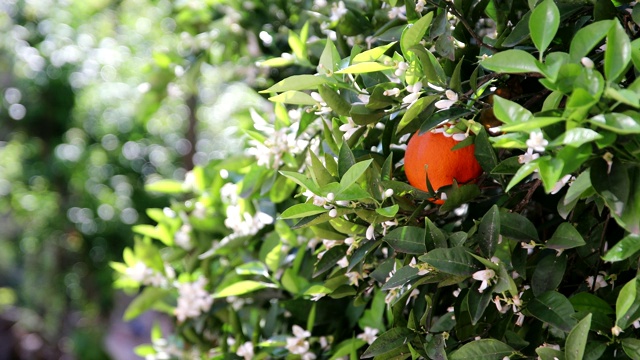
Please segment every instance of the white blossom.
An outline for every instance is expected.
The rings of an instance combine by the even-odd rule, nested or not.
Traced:
[[[516,326],[522,327],[521,326],[523,325],[525,317],[521,312],[519,312],[517,313],[518,317],[516,321]]]
[[[348,10],[345,6],[345,5],[343,1],[339,1],[338,3],[333,3],[332,5],[330,18],[331,22],[340,20],[345,14],[347,14]]]
[[[239,346],[239,347],[236,353],[238,356],[242,357],[246,360],[250,360],[254,358],[254,349],[253,344],[249,341],[248,341]]]
[[[183,322],[188,318],[193,318],[209,310],[213,302],[213,296],[204,289],[208,281],[203,277],[199,277],[196,281],[192,282],[182,283],[177,284],[179,295],[176,308],[175,308],[174,312],[179,322]]]
[[[365,274],[363,275],[356,271],[351,271],[353,272],[348,272],[344,275],[347,276],[349,280],[349,284],[352,285],[358,286],[359,284],[359,280],[361,280],[368,276]]]
[[[383,194],[383,197],[384,199],[392,197],[394,193],[393,189],[386,189]]]
[[[621,328],[617,325],[613,327],[612,327],[611,331],[614,336],[618,336],[623,332],[622,328]]]
[[[448,98],[445,100],[440,100],[438,101],[434,104],[436,108],[441,109],[448,109],[454,104],[458,101],[458,94],[453,91],[449,89],[445,91],[445,96]]]
[[[368,240],[374,240],[375,238],[375,229],[374,224],[369,224],[371,225],[367,228],[366,233],[365,235]]]
[[[568,174],[564,176],[557,182],[556,183],[550,192],[550,194],[555,194],[559,192],[572,178],[572,174]]]
[[[365,341],[369,344],[371,344],[376,340],[379,329],[374,328],[366,326],[365,325],[364,332],[358,335],[357,338]]]
[[[417,0],[415,10],[416,12],[420,13],[423,11],[426,4],[426,0]]]
[[[396,19],[394,18],[402,19],[406,19],[406,8],[404,5],[400,7],[395,7],[391,8],[388,12],[388,15],[389,19]]]
[[[286,347],[289,352],[293,354],[303,355],[308,352],[309,348],[309,343],[306,339],[311,336],[310,332],[297,325],[293,325],[292,330],[294,336],[286,338]]]
[[[526,153],[518,156],[518,162],[521,164],[525,164],[530,162],[540,157],[540,154],[536,153],[534,153],[532,148],[528,148]]]
[[[494,270],[490,269],[485,269],[487,270],[481,270],[476,272],[472,275],[473,279],[477,280],[482,282],[478,290],[481,293],[490,286],[493,279],[496,275]]]
[[[529,138],[526,142],[526,144],[530,149],[531,147],[534,151],[543,152],[544,152],[547,145],[548,145],[548,141],[544,138],[542,131],[538,130],[536,131],[532,131]]]
[[[351,117],[347,117],[347,122],[346,124],[342,124],[339,128],[339,130],[345,133],[344,136],[345,139],[349,139],[356,131],[360,129],[361,126],[360,126],[356,124],[355,123]]]
[[[346,268],[349,264],[349,262],[346,256],[345,256],[341,258],[337,263],[341,268]]]
[[[186,250],[191,250],[193,246],[191,242],[191,236],[190,234],[192,230],[191,226],[188,224],[183,224],[180,229],[176,232],[174,236],[174,240],[175,244]]]
[[[407,70],[409,68],[409,64],[406,62],[401,61],[400,63],[399,61],[396,67],[396,70],[394,71],[394,75],[398,77],[402,76]]]
[[[595,283],[594,281],[594,277],[592,276],[588,276],[585,280],[589,289],[595,291],[601,288],[604,288],[608,286],[607,282],[602,274],[598,274],[595,279]]]
[[[125,274],[131,279],[137,282],[144,283],[149,276],[153,275],[153,270],[143,263],[144,262],[139,261],[132,267],[128,267]]]
[[[581,58],[581,63],[585,68],[589,69],[593,69],[595,65],[593,61],[589,58],[588,57],[585,57]]]
[[[395,88],[385,90],[383,93],[384,96],[395,96],[395,97],[399,96],[401,91],[399,90],[401,89],[397,88],[393,87]]]
[[[530,255],[532,254],[536,246],[536,243],[533,241],[528,242],[530,243],[521,242],[521,246],[522,248],[527,250],[527,254]]]

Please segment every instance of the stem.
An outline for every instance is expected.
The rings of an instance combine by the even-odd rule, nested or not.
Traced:
[[[484,43],[480,37],[475,32],[468,22],[459,12],[453,3],[447,1],[445,6],[451,14],[455,16],[463,25],[469,33],[475,40],[479,46],[487,48],[493,52],[497,52],[497,50],[494,46]]]
[[[514,213],[518,213],[522,211],[522,210],[530,200],[534,193],[536,189],[540,186],[541,182],[541,180],[540,179],[536,179],[531,185],[526,195],[514,209],[513,211]]]
[[[603,253],[605,241],[605,235],[610,217],[610,213],[608,210],[607,215],[607,216],[604,222],[603,228],[600,239],[600,244],[598,252],[601,254]],[[591,285],[591,289],[594,293],[595,291],[595,285],[596,281],[602,261],[600,256],[598,256],[598,259],[595,271]]]

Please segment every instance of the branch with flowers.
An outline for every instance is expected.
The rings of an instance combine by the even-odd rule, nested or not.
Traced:
[[[144,289],[127,313],[130,318],[152,307],[176,316],[176,331],[187,350],[217,358],[363,359],[580,358],[640,357],[640,310],[636,270],[640,245],[640,43],[637,38],[639,5],[621,5],[608,19],[592,13],[592,4],[570,7],[550,1],[514,1],[509,7],[498,2],[391,1],[314,3],[307,23],[288,35],[294,58],[265,60],[263,66],[298,64],[301,73],[282,79],[263,91],[274,104],[273,114],[252,113],[254,128],[244,130],[249,138],[247,152],[235,159],[223,160],[192,170],[193,180],[178,191],[183,198],[164,210],[152,209],[149,215],[158,225],[137,227],[141,237],[115,268],[121,273],[118,286]],[[405,152],[409,139],[427,132],[455,140],[454,150],[471,146],[484,174],[466,183],[453,182],[434,189],[428,179],[423,190],[408,182]],[[168,191],[152,184],[149,190]]]

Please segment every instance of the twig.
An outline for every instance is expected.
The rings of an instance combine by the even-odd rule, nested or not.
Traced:
[[[467,21],[458,11],[453,3],[447,1],[445,6],[449,9],[449,12],[455,16],[463,25],[469,33],[476,41],[480,46],[485,47],[490,50],[494,52],[499,51],[495,47],[484,42],[482,40],[479,36],[473,29]]]
[[[531,184],[531,186],[528,191],[524,198],[518,204],[513,210],[514,213],[519,213],[526,205],[529,202],[535,191],[540,185],[541,184],[541,180],[539,179],[535,179]]]

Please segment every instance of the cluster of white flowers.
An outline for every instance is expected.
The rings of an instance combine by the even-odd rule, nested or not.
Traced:
[[[226,215],[224,222],[226,227],[233,231],[232,238],[243,236],[247,236],[254,235],[266,225],[273,223],[274,218],[264,212],[258,211],[253,215],[245,211],[239,203],[238,186],[233,183],[226,183],[220,190],[221,199],[227,204]]]
[[[290,126],[277,129],[254,111],[250,113],[254,124],[254,128],[267,137],[262,142],[254,139],[249,141],[250,146],[246,151],[247,155],[255,156],[258,165],[270,168],[277,169],[284,163],[283,158],[285,154],[298,154],[304,150],[308,145],[309,141],[297,136],[299,125],[295,118],[289,119],[293,121]]]
[[[183,224],[178,231],[174,234],[174,240],[175,244],[186,250],[190,250],[194,247],[191,241],[191,235],[192,227],[188,224]]]
[[[292,330],[294,336],[286,338],[286,349],[292,354],[301,355],[301,359],[306,360],[312,360],[316,359],[316,355],[309,351],[310,347],[309,341],[307,339],[311,336],[310,332],[297,325],[293,325]]]
[[[127,277],[144,285],[148,285],[156,287],[168,287],[168,278],[172,278],[175,274],[172,268],[166,266],[165,269],[167,276],[166,276],[159,272],[154,270],[141,261],[139,261],[132,267],[128,267],[125,274]]]
[[[199,277],[195,282],[177,283],[176,286],[178,288],[179,294],[177,305],[174,311],[174,313],[180,323],[189,318],[194,318],[209,310],[213,302],[213,296],[204,289],[207,283],[207,279],[203,277]]]
[[[331,8],[331,12],[330,19],[333,23],[338,21],[347,14],[348,10],[345,5],[346,4],[342,1],[337,2],[339,3],[333,3]]]

